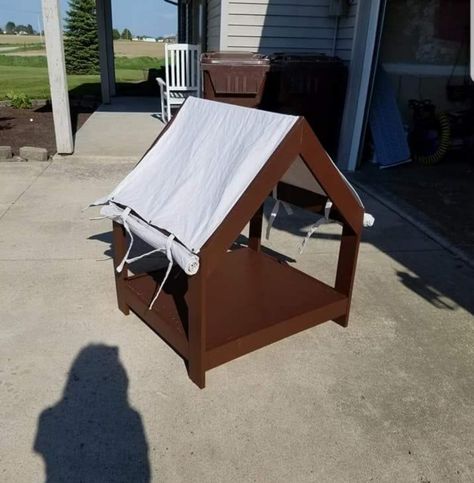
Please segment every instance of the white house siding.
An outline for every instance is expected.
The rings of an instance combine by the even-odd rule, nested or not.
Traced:
[[[221,50],[220,42],[221,30],[221,0],[208,0],[207,5],[207,50]]]
[[[208,39],[213,41],[212,45],[216,45],[215,41],[220,33],[221,43],[219,48],[223,50],[248,51],[254,51],[264,53],[271,53],[280,51],[291,52],[319,52],[332,55],[336,27],[336,18],[329,16],[329,0],[252,0],[209,0],[208,6]],[[349,6],[347,15],[340,18],[336,44],[336,55],[347,61],[350,60],[355,22],[356,12],[356,4]],[[211,18],[215,23],[218,17],[216,11],[220,16],[221,32],[209,22]],[[222,9],[217,8],[214,4],[222,4]]]

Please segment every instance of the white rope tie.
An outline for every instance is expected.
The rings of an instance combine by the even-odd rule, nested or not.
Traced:
[[[171,233],[167,239],[166,246],[166,255],[169,261],[167,269],[164,277],[159,289],[152,300],[147,310],[151,310],[154,304],[158,298],[162,290],[164,285],[167,280],[172,268],[173,264],[173,260],[171,251],[171,247],[173,240],[176,237]]]
[[[293,211],[290,205],[286,202],[282,202],[282,204],[284,208],[288,215],[292,215],[293,213]]]
[[[320,226],[326,224],[330,224],[335,221],[329,219],[329,216],[332,205],[332,202],[329,200],[327,200],[325,205],[324,212],[324,217],[321,217],[318,221],[311,225],[305,237],[302,241],[299,247],[299,254],[302,255],[307,243],[311,237]]]
[[[126,230],[130,237],[130,243],[126,253],[121,262],[117,267],[116,270],[119,274],[122,271],[125,264],[130,253],[134,240],[133,234],[132,233],[128,225],[127,220],[129,214],[131,210],[128,206],[123,212],[121,216],[124,228]]]
[[[280,200],[276,199],[272,209],[268,222],[266,232],[266,239],[268,240],[270,236],[270,232],[273,225],[273,223],[278,213],[280,205]]]
[[[329,220],[330,211],[332,207],[333,203],[328,199],[325,204],[324,212],[324,216],[326,220]]]
[[[128,225],[127,219],[131,209],[127,207],[123,212],[121,216],[123,225],[130,237],[130,243],[126,253],[120,264],[117,266],[116,270],[120,273],[123,269],[125,263],[131,263],[143,258],[153,253],[165,251],[161,248],[155,249],[132,258],[128,258],[134,242],[133,234]],[[148,308],[150,311],[158,298],[171,271],[173,265],[173,261],[171,249],[172,243],[175,237],[172,233],[167,237],[166,246],[166,255],[169,263],[163,280],[158,290]]]
[[[364,213],[363,222],[363,226],[366,227],[371,227],[374,225],[375,219],[372,215],[368,213]]]
[[[311,225],[306,235],[302,241],[299,247],[299,254],[302,255],[306,246],[307,243],[316,230],[322,225],[327,224],[332,222],[329,221],[322,217],[315,223]]]
[[[136,261],[146,257],[154,253],[160,252],[164,252],[165,250],[162,248],[157,248],[137,256],[133,258],[130,258],[125,261],[128,263],[132,263]]]
[[[266,232],[266,239],[269,240],[270,232],[280,207],[281,203],[288,215],[292,215],[293,211],[288,203],[280,201],[277,197],[277,188],[275,187],[272,192],[272,196],[275,200],[268,222]]]

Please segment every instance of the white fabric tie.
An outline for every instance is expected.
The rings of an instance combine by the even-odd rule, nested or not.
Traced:
[[[324,212],[324,216],[326,220],[329,220],[330,211],[333,205],[333,203],[328,199],[325,204]]]
[[[329,217],[331,209],[333,204],[330,200],[327,200],[324,210],[324,217],[320,218],[317,222],[312,225],[311,226],[308,232],[300,245],[299,253],[302,254],[306,245],[308,241],[314,233],[320,226],[326,224],[341,223],[335,220],[331,220]],[[374,225],[375,219],[372,215],[368,213],[364,213],[363,220],[363,227],[370,227]]]
[[[277,189],[276,186],[273,190],[272,197],[274,198],[275,202],[272,209],[268,222],[266,232],[266,239],[269,240],[271,228],[272,228],[274,221],[278,213],[281,204],[282,204],[288,215],[292,215],[293,211],[288,203],[280,201],[277,197]]]
[[[123,225],[130,237],[130,243],[126,253],[120,264],[119,264],[116,269],[119,274],[123,269],[125,263],[132,263],[154,253],[161,252],[165,251],[161,248],[157,248],[132,258],[129,258],[129,256],[134,240],[133,234],[128,225],[127,220],[128,216],[130,212],[130,208],[126,208],[122,215],[122,219]],[[166,252],[169,260],[171,259],[171,253],[168,257],[168,250],[170,253],[170,248],[171,242],[174,237],[173,235],[170,235],[167,240]]]
[[[134,237],[138,237],[147,243],[154,250],[155,249],[159,252],[166,252],[166,244],[168,236],[157,229],[151,226],[143,220],[137,217],[131,212],[127,219],[128,226],[133,233]],[[174,239],[172,245],[171,250],[174,263],[179,265],[187,275],[195,275],[199,269],[199,256],[194,254],[181,244]],[[101,213],[111,219],[121,224],[123,223],[122,219],[123,209],[118,207],[113,202],[102,207]],[[143,256],[149,255],[153,252],[149,252]]]
[[[366,227],[371,227],[374,225],[375,221],[375,220],[374,216],[368,213],[364,213],[363,222],[363,226]]]
[[[148,256],[154,253],[166,251],[162,248],[157,248],[132,258],[128,258],[134,241],[133,235],[127,222],[128,215],[130,212],[130,207],[123,211],[122,217],[123,225],[130,237],[130,244],[127,251],[125,256],[120,264],[116,269],[119,274],[123,269],[125,263],[132,263]]]
[[[147,310],[151,310],[154,304],[158,298],[168,278],[172,268],[173,264],[173,260],[171,252],[171,245],[175,236],[172,234],[170,234],[167,240],[166,247],[166,255],[169,261],[167,269],[165,275],[161,284],[158,290],[150,304]]]
[[[126,263],[132,263],[136,261],[146,257],[154,253],[160,252],[164,252],[165,251],[161,248],[157,248],[137,256],[133,258],[130,258],[126,260]]]
[[[330,224],[336,222],[336,221],[329,219],[330,211],[332,206],[332,202],[328,199],[325,204],[324,213],[324,217],[322,217],[315,223],[311,225],[305,237],[302,241],[299,247],[299,255],[303,254],[305,248],[307,243],[316,230],[322,225],[326,224]]]
[[[127,261],[129,255],[134,241],[134,238],[132,233],[128,225],[127,220],[128,216],[131,211],[131,210],[128,206],[123,212],[121,216],[123,224],[123,225],[130,237],[130,243],[126,253],[120,264],[117,266],[116,270],[119,274],[122,271],[124,266]]]

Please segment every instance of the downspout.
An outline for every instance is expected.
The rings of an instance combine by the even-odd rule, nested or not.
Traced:
[[[182,39],[183,33],[183,19],[182,4],[182,0],[178,0],[177,7],[177,21],[178,25],[177,34],[177,42],[181,42],[184,40]]]
[[[178,0],[177,6],[178,8],[178,43],[191,43],[191,29],[192,27],[190,21],[190,6],[191,0]],[[168,3],[175,4],[174,0],[164,0]]]
[[[338,37],[339,28],[340,16],[336,16],[335,19],[335,25],[333,42],[332,51],[331,53],[332,57],[335,57]]]
[[[206,0],[202,0],[201,5],[202,3],[202,7],[201,30],[201,51],[203,52],[207,51],[207,47],[208,37],[207,33],[208,25],[208,5]]]

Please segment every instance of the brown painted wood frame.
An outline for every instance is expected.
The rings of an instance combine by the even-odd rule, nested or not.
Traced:
[[[291,130],[200,252],[200,271],[190,278],[177,268],[174,281],[168,280],[156,306],[148,311],[148,305],[162,276],[157,272],[129,276],[126,265],[121,274],[115,273],[118,308],[126,315],[131,309],[165,340],[186,362],[190,379],[200,388],[205,388],[205,371],[259,348],[328,320],[333,320],[343,326],[347,326],[362,226],[363,210],[307,123],[300,117]],[[343,226],[336,276],[335,286],[331,287],[295,269],[268,256],[260,250],[264,201],[299,154],[332,201]],[[126,233],[121,225],[113,223],[114,268],[118,266],[126,251]],[[248,248],[232,251],[228,250],[250,220]],[[284,304],[289,299],[300,304],[297,308]]]

